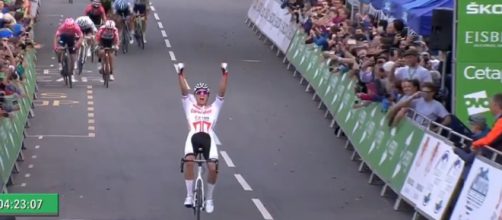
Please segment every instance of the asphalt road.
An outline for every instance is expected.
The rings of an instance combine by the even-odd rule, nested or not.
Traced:
[[[28,131],[26,160],[20,164],[22,171],[15,176],[16,184],[10,188],[10,192],[52,192],[61,193],[60,217],[20,218],[28,219],[156,220],[165,219],[181,220],[194,218],[192,212],[182,206],[186,188],[178,168],[187,131],[173,63],[183,61],[186,65],[186,74],[191,86],[198,81],[208,82],[215,90],[220,76],[219,63],[226,60],[230,66],[230,84],[218,124],[217,132],[222,144],[219,148],[233,161],[234,168],[221,156],[220,177],[215,191],[216,207],[214,214],[204,214],[203,219],[231,220],[253,220],[266,219],[267,213],[276,220],[296,220],[315,219],[322,220],[409,219],[411,214],[393,211],[392,200],[379,197],[380,188],[367,184],[368,174],[357,173],[357,164],[349,160],[350,153],[343,148],[343,142],[336,138],[319,110],[281,62],[243,23],[251,0],[182,1],[166,0],[152,0],[156,15],[149,18],[148,42],[144,51],[134,46],[127,55],[119,55],[116,68],[117,78],[108,89],[104,88],[97,75],[95,65],[88,65],[73,89],[65,88],[59,78],[51,49],[52,36],[61,17],[81,15],[87,1],[78,1],[71,5],[64,0],[44,0],[36,30],[36,40],[45,46],[38,53],[38,78],[40,90],[32,126]]]

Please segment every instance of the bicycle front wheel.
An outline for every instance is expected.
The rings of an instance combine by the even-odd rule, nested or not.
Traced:
[[[202,187],[202,183],[201,181],[197,181],[195,195],[195,201],[196,199],[195,206],[195,211],[196,219],[199,220],[200,220],[200,216],[202,211],[203,205],[203,201],[202,194],[203,196]]]
[[[83,66],[85,62],[87,47],[86,48],[85,46],[80,49],[79,58],[77,63],[78,67],[78,73],[80,76],[83,70]]]

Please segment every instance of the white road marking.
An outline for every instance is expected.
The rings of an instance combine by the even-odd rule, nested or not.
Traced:
[[[176,61],[176,59],[175,55],[173,51],[169,51],[169,54],[172,61]]]
[[[32,159],[36,159],[37,157],[37,155],[32,155]]]
[[[93,126],[88,126],[88,130],[91,131],[95,131],[95,127]]]
[[[167,39],[165,39],[165,43],[167,48],[171,48],[171,44],[169,40]]]
[[[39,141],[40,140],[43,139],[43,136],[38,136]]]
[[[235,167],[234,163],[233,162],[229,156],[226,152],[227,151],[220,151],[220,153],[225,161],[228,167]]]
[[[164,38],[168,37],[167,36],[167,34],[165,30],[161,30],[161,33]]]
[[[42,135],[45,137],[57,137],[72,138],[79,138],[83,137],[87,138],[89,136],[87,135]],[[27,137],[35,137],[40,135],[27,135]]]
[[[88,82],[88,81],[87,77],[83,77],[81,78],[82,82]]]
[[[25,183],[23,183],[19,186],[24,187],[26,187],[27,184]]]
[[[48,69],[44,69],[43,72],[43,74],[49,74],[49,70]]]
[[[150,6],[151,11],[155,11],[155,8],[152,6]]]
[[[60,101],[58,100],[54,100],[53,105],[54,106],[59,106],[60,105]]]
[[[273,218],[269,212],[267,210],[263,204],[259,199],[255,198],[252,199],[252,200],[255,205],[262,215],[265,220],[273,220]]]
[[[54,64],[50,64],[50,67],[54,67]]]
[[[35,166],[33,164],[29,164],[28,167],[30,169],[31,169]]]
[[[254,60],[249,59],[245,60],[240,60],[244,62],[256,63],[261,62],[260,60]]]
[[[161,30],[162,29],[165,27],[163,25],[159,20],[158,25],[158,26]]]
[[[88,101],[87,104],[90,105],[94,105],[94,102],[92,101]]]
[[[95,117],[94,116],[94,113],[88,113],[88,117],[91,118]]]
[[[32,175],[30,173],[26,173],[25,176],[27,178],[28,178]]]
[[[94,111],[94,107],[88,107],[87,110],[90,111]]]
[[[95,137],[95,133],[90,133],[89,132],[88,137]]]
[[[247,191],[252,191],[252,189],[246,181],[242,176],[241,174],[234,174],[235,177],[240,184],[246,192]]]
[[[156,20],[160,20],[160,19],[157,13],[154,13],[154,16]]]
[[[87,88],[88,89],[92,89],[92,85],[88,85]]]
[[[36,145],[35,148],[35,149],[39,149],[40,147],[40,145]]]
[[[89,94],[89,95],[93,93],[93,91],[91,90],[87,90],[87,94]]]
[[[95,122],[95,120],[93,119],[89,119],[88,122],[88,124],[94,124]]]
[[[92,100],[93,98],[93,96],[87,96],[87,99]]]
[[[62,78],[60,78],[55,81],[60,82],[61,82],[65,79]]]

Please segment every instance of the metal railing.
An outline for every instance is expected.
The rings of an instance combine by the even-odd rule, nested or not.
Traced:
[[[428,130],[430,132],[437,134],[443,138],[449,141],[456,138],[458,139],[455,142],[462,145],[461,147],[465,149],[466,148],[470,148],[473,141],[473,139],[457,132],[450,128],[446,126],[436,122],[417,112],[413,109],[409,108],[408,110],[409,114],[408,116],[412,119],[413,123]],[[502,152],[490,146],[485,146],[491,153],[490,160],[496,163],[497,157],[502,156]],[[421,118],[419,119],[422,120],[422,124],[417,121],[417,118]],[[480,157],[484,155],[479,154]]]

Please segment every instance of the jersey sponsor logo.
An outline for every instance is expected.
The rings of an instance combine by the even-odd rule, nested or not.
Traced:
[[[191,108],[190,113],[195,114],[210,114],[212,113],[212,109],[211,108],[209,109],[205,109]]]

